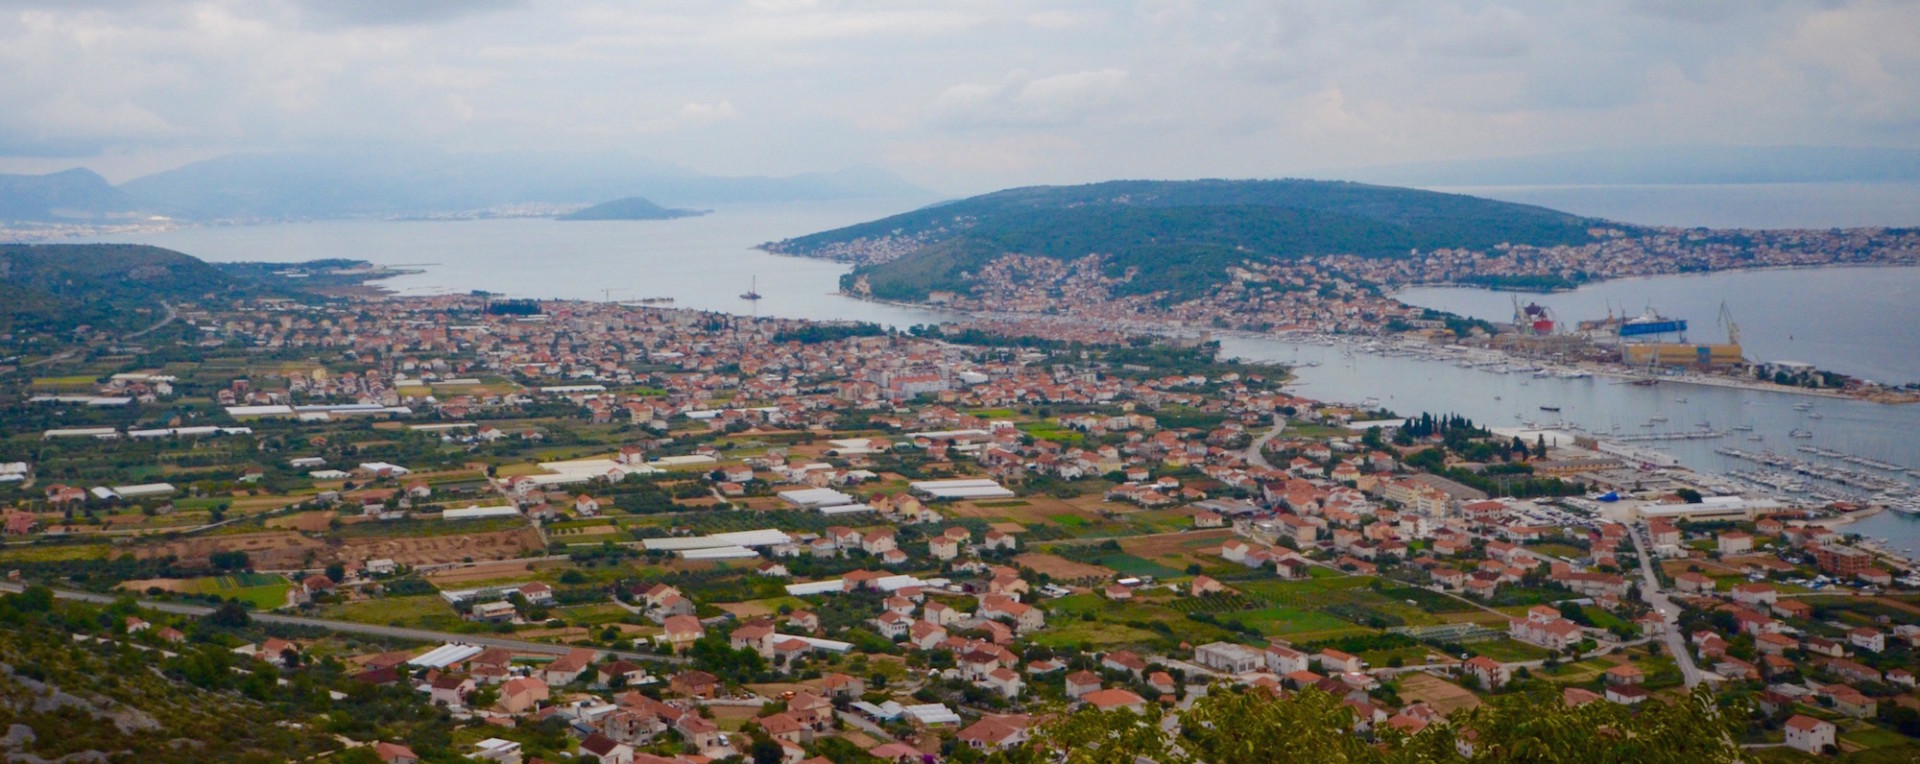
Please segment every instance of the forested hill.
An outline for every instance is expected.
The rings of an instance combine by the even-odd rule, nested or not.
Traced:
[[[1079,186],[1017,188],[926,208],[862,224],[768,244],[769,252],[847,260],[861,265],[855,273],[868,276],[877,296],[910,299],[923,298],[928,290],[965,288],[960,275],[1008,252],[1069,260],[1091,254],[1108,255],[1111,272],[1139,267],[1135,283],[1190,294],[1226,278],[1225,268],[1246,260],[1290,259],[1308,255],[1349,254],[1370,257],[1406,257],[1412,250],[1450,247],[1489,248],[1502,243],[1545,245],[1585,243],[1596,221],[1544,208],[1454,194],[1344,182],[1300,180],[1117,181]]]
[[[556,219],[565,221],[646,220],[661,220],[704,215],[707,211],[663,207],[643,197],[626,197],[584,208],[571,213],[560,215]]]
[[[84,324],[117,330],[136,329],[152,324],[160,314],[159,303],[198,299],[233,289],[237,282],[214,267],[190,255],[151,246],[118,244],[9,245],[0,245],[0,303],[7,306],[0,314],[0,327],[9,330],[59,330]]]

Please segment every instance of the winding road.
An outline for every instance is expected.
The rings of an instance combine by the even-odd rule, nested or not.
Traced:
[[[1266,444],[1281,434],[1286,429],[1286,418],[1276,413],[1274,426],[1251,443],[1245,454],[1246,461],[1251,465],[1271,469],[1272,465],[1267,460],[1264,455],[1264,448]]]

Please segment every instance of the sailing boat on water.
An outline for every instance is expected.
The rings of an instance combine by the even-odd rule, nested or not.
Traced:
[[[750,287],[748,291],[740,295],[742,299],[754,301],[762,299],[762,295],[757,292],[757,275],[755,275],[750,282]]]

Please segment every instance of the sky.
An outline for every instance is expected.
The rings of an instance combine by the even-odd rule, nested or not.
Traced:
[[[1681,145],[1825,145],[1920,149],[1920,3],[1861,0],[1532,0],[1486,3],[1398,0],[1089,0],[1085,2],[753,0],[564,2],[537,0],[0,0],[0,172],[41,172],[85,165],[115,182],[227,152],[422,144],[462,151],[616,148],[714,174],[787,174],[871,165],[944,193],[1125,177],[1272,177],[1382,164],[1488,158],[1603,148]]]

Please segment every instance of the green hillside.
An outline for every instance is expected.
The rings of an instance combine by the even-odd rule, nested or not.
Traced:
[[[54,245],[0,245],[0,299],[7,307],[0,315],[0,329],[7,331],[62,331],[82,324],[115,330],[138,329],[153,322],[162,301],[196,300],[235,288],[235,282],[213,266],[183,253],[144,245],[108,244],[62,244]],[[138,308],[154,309],[148,314],[137,313]]]
[[[966,289],[962,275],[1007,252],[1069,260],[1093,253],[1108,255],[1112,273],[1139,267],[1130,292],[1170,291],[1177,296],[1195,295],[1226,278],[1225,267],[1244,261],[1283,260],[1313,255],[1348,254],[1370,257],[1405,257],[1413,250],[1449,247],[1489,248],[1502,243],[1545,245],[1585,243],[1595,221],[1548,209],[1453,194],[1343,182],[1296,180],[1204,181],[1118,181],[1080,186],[1011,189],[767,245],[768,251],[807,256],[857,257],[862,246],[880,240],[911,245],[910,253],[888,262],[864,262],[854,273],[867,276],[877,296],[918,300],[934,289]]]

